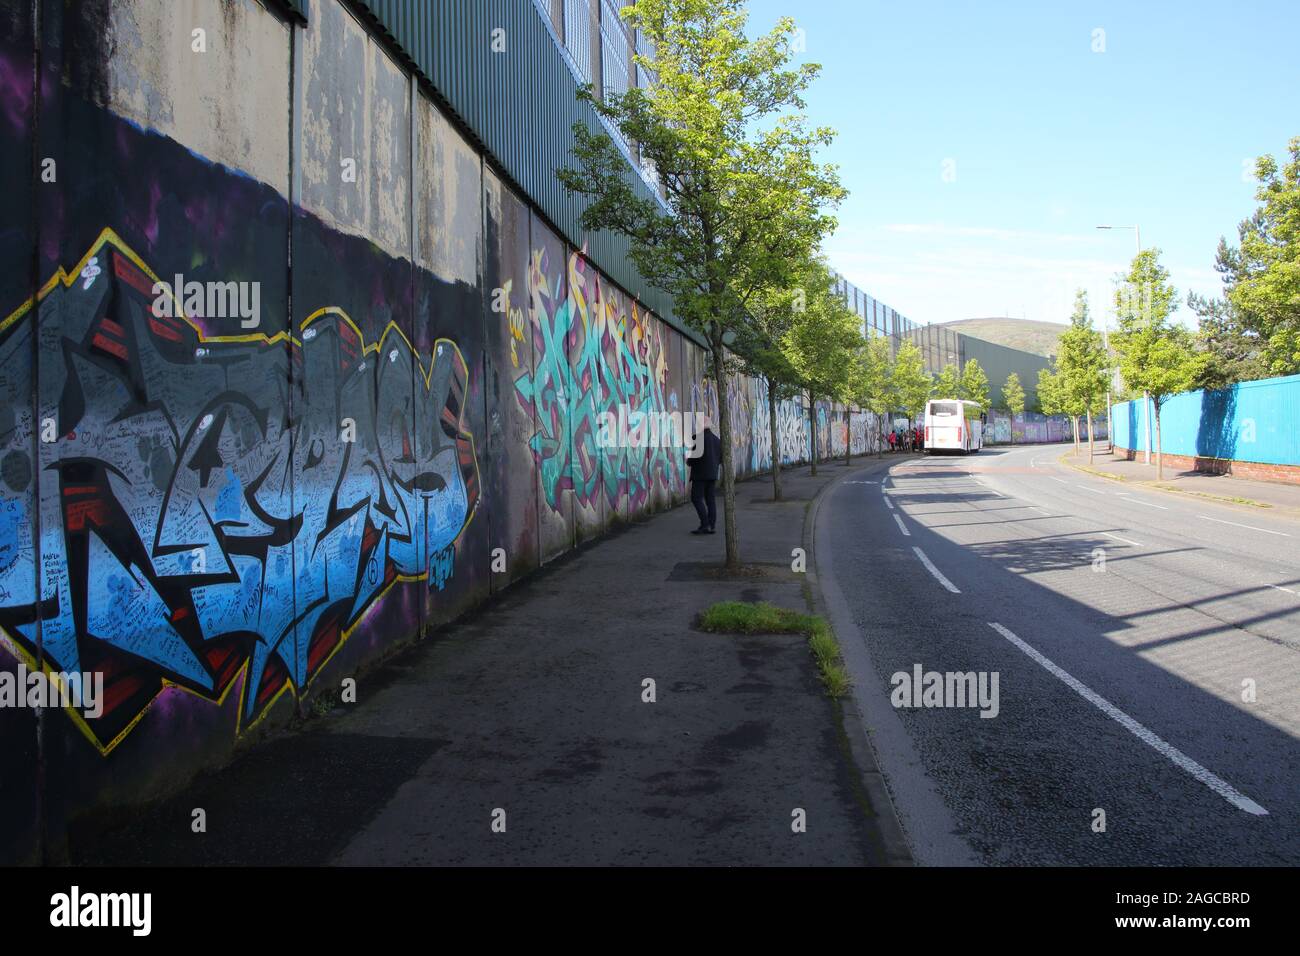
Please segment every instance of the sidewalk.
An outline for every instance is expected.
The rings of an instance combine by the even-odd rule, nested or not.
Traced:
[[[1193,495],[1213,497],[1222,503],[1269,509],[1271,513],[1300,518],[1300,485],[1256,480],[1225,475],[1213,475],[1175,468],[1165,463],[1163,481],[1156,483],[1154,456],[1150,465],[1143,463],[1141,454],[1133,461],[1106,452],[1104,443],[1100,443],[1093,462],[1089,465],[1086,447],[1077,455],[1068,449],[1062,457],[1067,464],[1101,473],[1112,478],[1164,491],[1183,492]]]
[[[697,520],[689,504],[641,522],[553,563],[470,617],[358,680],[358,704],[343,706],[249,752],[107,834],[75,840],[73,862],[144,864],[615,865],[859,865],[909,862],[893,813],[850,757],[861,731],[856,714],[826,697],[803,637],[716,635],[694,629],[695,615],[718,600],[767,601],[806,612],[807,575],[791,572],[791,549],[802,547],[808,502],[833,480],[847,475],[868,480],[898,457],[820,465],[815,479],[806,466],[782,474],[786,502],[772,503],[770,478],[737,485],[742,560],[759,568],[740,579],[720,580],[706,566],[721,563],[724,535],[691,536]],[[208,833],[191,834],[195,807],[206,810]],[[806,833],[792,833],[792,811],[806,811]],[[642,702],[645,679],[656,681],[656,703]],[[492,832],[493,813],[505,810],[506,833]]]

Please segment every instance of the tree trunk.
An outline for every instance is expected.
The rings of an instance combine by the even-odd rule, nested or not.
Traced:
[[[773,498],[777,501],[781,500],[782,496],[780,480],[781,458],[781,452],[778,442],[777,407],[776,394],[772,384],[769,380],[768,385],[768,398],[770,425],[770,433],[772,464]]]
[[[1087,412],[1088,441],[1089,455],[1089,464],[1093,464],[1094,458],[1094,449],[1093,420],[1090,408]]]
[[[1072,415],[1071,414],[1074,449],[1076,456],[1080,450],[1079,420],[1077,415]]]
[[[815,400],[811,392],[808,393],[809,405],[811,476],[816,476],[817,472],[817,459],[818,455],[817,434],[817,428],[815,404]]]
[[[846,403],[845,413],[846,441],[846,451],[845,462],[846,466],[851,465],[851,410]]]
[[[735,497],[732,438],[729,411],[729,398],[725,373],[725,357],[720,328],[715,325],[711,339],[714,379],[718,397],[719,435],[722,453],[722,475],[725,547],[727,569],[737,569],[740,564],[735,518]]]
[[[1158,401],[1153,402],[1154,410],[1155,442],[1156,465],[1157,481],[1162,481],[1162,447],[1161,424],[1160,405]]]

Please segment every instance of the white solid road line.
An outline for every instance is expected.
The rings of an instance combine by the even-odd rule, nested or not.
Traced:
[[[961,592],[946,576],[942,574],[919,547],[914,546],[913,550],[926,569],[949,591],[955,594],[960,594]]]
[[[1265,533],[1279,536],[1290,537],[1288,533],[1272,530],[1225,520],[1219,519],[1204,515],[1197,515],[1202,519]]]
[[[910,536],[910,532],[899,515],[895,514],[893,516],[904,536]]]
[[[1290,594],[1295,595],[1300,594],[1300,592],[1287,588],[1275,585],[1270,584],[1269,587]]]
[[[1103,535],[1136,547],[1142,547],[1141,543],[1107,532],[1102,532]]]
[[[1138,498],[1131,497],[1131,493],[1121,492],[1117,492],[1117,496],[1121,497],[1132,503],[1136,503],[1162,510],[1170,510],[1165,506],[1160,505]]]
[[[1268,815],[1268,811],[1238,791],[1226,782],[1181,752],[1073,677],[999,623],[988,622],[991,627],[1081,696],[1183,770],[1204,784],[1240,810],[1258,816]]]

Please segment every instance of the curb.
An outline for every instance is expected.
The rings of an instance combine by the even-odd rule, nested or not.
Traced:
[[[1134,479],[1112,474],[1068,460],[1068,451],[1057,458],[1058,463],[1078,471],[1127,485],[1181,496],[1202,498],[1223,504],[1271,511],[1282,514],[1295,516],[1296,512],[1242,496],[1234,498],[1203,492],[1187,491],[1171,487],[1156,480]]]
[[[885,866],[916,866],[916,862],[875,753],[864,728],[866,723],[851,692],[834,702],[842,733],[868,805],[863,808],[874,819],[881,839]],[[878,471],[886,471],[891,463],[916,457],[893,454],[847,470],[823,486],[804,510],[803,546],[810,559],[807,572],[809,588],[807,594],[815,612],[831,624],[816,569],[816,554],[813,543],[817,515],[824,496],[845,478],[868,470],[870,465],[879,465]]]

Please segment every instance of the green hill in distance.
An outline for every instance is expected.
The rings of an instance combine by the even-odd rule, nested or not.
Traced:
[[[1056,355],[1060,335],[1068,327],[1063,324],[1045,321],[1011,318],[990,317],[959,320],[936,324],[970,336],[1000,345],[1044,356]]]

